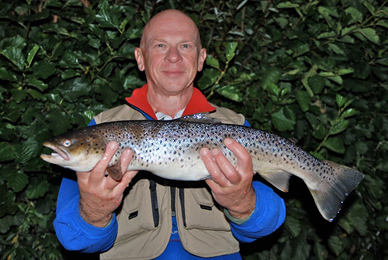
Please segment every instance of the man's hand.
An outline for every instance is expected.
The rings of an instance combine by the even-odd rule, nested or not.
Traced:
[[[133,154],[132,150],[125,150],[122,155],[120,160],[121,164],[121,170],[123,174],[123,178],[118,182],[109,176],[105,176],[108,165],[111,159],[119,147],[117,142],[112,141],[107,145],[104,156],[102,158],[95,168],[89,172],[76,172],[77,176],[80,195],[79,209],[82,217],[89,224],[99,227],[105,227],[111,220],[114,210],[120,206],[123,196],[122,194],[138,171],[126,171],[127,168],[132,158]]]
[[[256,202],[256,195],[252,185],[253,172],[251,155],[240,143],[228,138],[223,141],[227,148],[233,152],[237,159],[237,165],[233,166],[223,154],[217,148],[210,151],[206,148],[202,148],[200,153],[203,161],[212,178],[207,180],[206,181],[212,191],[213,197],[219,204],[227,209],[232,217],[243,219],[250,216],[255,208]]]

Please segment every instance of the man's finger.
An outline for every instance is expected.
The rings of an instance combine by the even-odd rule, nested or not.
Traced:
[[[206,167],[214,182],[222,186],[223,186],[227,185],[228,181],[223,173],[220,168],[214,157],[219,151],[213,149],[211,153],[208,148],[201,148],[200,153],[201,157]]]
[[[241,180],[241,176],[236,170],[235,166],[227,159],[223,153],[217,149],[212,150],[212,155],[216,162],[223,175],[226,180],[226,181],[224,186],[228,184],[236,184],[240,182]]]
[[[116,168],[116,169],[120,168],[119,171],[120,176],[122,176],[123,177],[119,180],[116,180],[112,178],[111,174],[110,173],[106,179],[106,187],[109,189],[113,189],[117,186],[122,182],[126,182],[127,181],[122,179],[124,179],[124,175],[127,171],[128,166],[130,163],[133,156],[133,152],[129,149],[125,149],[127,150],[124,150],[121,156],[119,166],[121,166]],[[126,184],[125,188],[127,186]]]
[[[90,183],[101,183],[101,181],[105,178],[106,170],[111,160],[118,148],[118,143],[114,141],[110,141],[107,145],[103,156],[91,172],[89,179]]]
[[[233,152],[237,159],[237,163],[236,170],[241,174],[247,173],[248,171],[250,174],[253,170],[252,169],[252,161],[251,156],[244,146],[232,139],[228,138],[224,140],[224,142],[227,148]]]

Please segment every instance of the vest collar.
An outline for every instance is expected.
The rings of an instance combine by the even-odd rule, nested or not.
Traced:
[[[137,110],[148,116],[155,120],[158,120],[151,106],[148,102],[147,97],[148,84],[145,84],[144,86],[133,91],[131,97],[127,97],[126,100],[130,106],[134,107]],[[212,112],[217,109],[211,105],[207,100],[205,96],[203,95],[199,89],[195,88],[194,87],[192,96],[189,101],[182,115],[185,116],[195,114],[208,112]]]

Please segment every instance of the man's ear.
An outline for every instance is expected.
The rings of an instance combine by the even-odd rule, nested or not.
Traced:
[[[198,71],[201,71],[203,68],[203,66],[206,60],[207,55],[205,47],[204,49],[203,47],[200,51],[198,61]]]
[[[135,53],[135,58],[137,62],[138,67],[140,71],[144,71],[145,70],[144,59],[143,54],[141,48],[137,47],[135,50],[134,55]]]

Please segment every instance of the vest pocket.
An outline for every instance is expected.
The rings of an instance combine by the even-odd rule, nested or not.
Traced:
[[[203,230],[226,231],[231,231],[230,225],[223,212],[214,202],[213,198],[210,192],[205,188],[194,188],[190,189],[180,190],[180,198],[182,213],[183,222],[186,229],[199,229]]]
[[[118,237],[127,237],[136,235],[145,232],[156,229],[159,224],[159,215],[158,208],[153,202],[156,198],[152,198],[156,193],[156,188],[150,186],[150,181],[142,179],[138,181],[125,197],[123,203],[122,212],[118,215],[117,219],[119,223]]]

